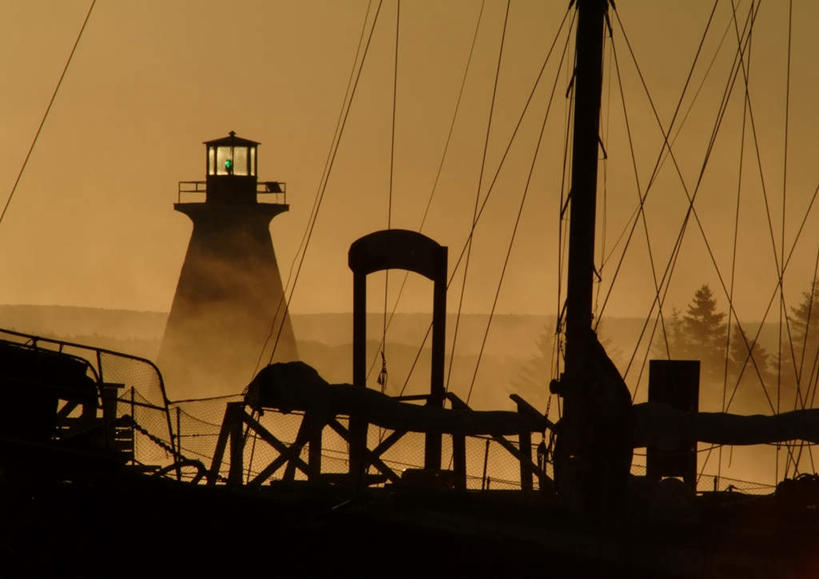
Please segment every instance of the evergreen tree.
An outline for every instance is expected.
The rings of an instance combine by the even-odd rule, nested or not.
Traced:
[[[803,299],[797,307],[793,308],[790,320],[793,333],[793,345],[796,362],[805,370],[810,372],[819,353],[819,282],[814,282],[809,291],[803,293]]]
[[[682,319],[682,333],[685,337],[682,351],[692,358],[701,360],[703,377],[714,379],[720,378],[723,374],[725,355],[726,327],[724,321],[725,313],[717,311],[716,300],[707,284],[702,286],[697,290]]]
[[[652,354],[655,358],[662,359],[685,359],[690,357],[690,347],[684,330],[682,318],[679,310],[673,308],[670,317],[665,318],[664,323],[658,327],[658,334],[654,341],[652,348]],[[665,331],[665,337],[662,335]]]
[[[517,377],[512,380],[512,390],[522,396],[530,403],[539,408],[546,402],[549,382],[553,365],[555,343],[553,330],[547,328],[537,337],[536,344],[537,352],[527,360],[521,368]]]

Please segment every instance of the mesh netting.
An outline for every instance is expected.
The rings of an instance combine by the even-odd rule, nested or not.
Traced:
[[[0,330],[0,339],[37,348],[58,352],[85,360],[87,365],[86,373],[98,383],[115,386],[117,399],[115,420],[130,416],[134,422],[134,460],[139,463],[163,466],[173,463],[172,442],[173,438],[161,374],[153,363],[145,359],[95,347],[28,335],[8,330]]]
[[[180,452],[183,457],[200,460],[210,469],[228,402],[241,401],[239,396],[176,402],[171,404],[171,417],[180,442]],[[487,437],[466,437],[467,487],[473,489],[487,488],[498,489],[520,489],[520,468],[518,459],[496,441]],[[380,456],[381,460],[399,476],[407,469],[420,469],[424,463],[424,434],[411,432],[404,435]],[[250,482],[280,456],[279,451],[249,428],[246,432],[243,455],[243,482]],[[349,469],[348,443],[328,425],[322,432],[321,473],[346,473]],[[252,415],[264,428],[285,445],[290,446],[296,439],[303,416],[301,412],[285,413],[266,409],[261,416]],[[368,430],[368,448],[375,449],[392,431],[371,425]],[[451,437],[444,435],[442,449],[442,467],[452,469],[452,454]],[[218,472],[222,482],[227,478],[230,467],[229,454],[226,450]],[[285,476],[285,466],[281,465],[265,482],[279,480]],[[306,444],[301,450],[300,458],[307,463],[309,450]],[[306,474],[296,469],[295,480],[306,480]],[[338,416],[338,421],[344,428],[348,428],[348,418]],[[371,465],[370,473],[375,474],[379,470]],[[511,437],[510,442],[517,448],[517,441]],[[533,458],[536,450],[533,445],[531,452]],[[537,477],[533,481],[537,489]]]

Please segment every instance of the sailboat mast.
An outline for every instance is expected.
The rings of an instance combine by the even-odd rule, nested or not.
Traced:
[[[565,368],[567,376],[576,376],[583,363],[582,355],[592,322],[592,296],[595,271],[594,263],[596,196],[602,77],[602,52],[604,21],[608,0],[577,0],[578,22],[576,35],[575,90],[570,209],[569,255],[566,312],[566,349]]]

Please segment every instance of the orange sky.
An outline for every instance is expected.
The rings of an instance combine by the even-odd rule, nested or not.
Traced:
[[[341,104],[367,5],[366,1],[161,0],[123,3],[99,1],[4,222],[0,223],[0,303],[63,304],[146,310],[168,310],[191,229],[186,218],[172,210],[178,180],[204,179],[202,141],[226,135],[229,130],[260,142],[260,178],[286,181],[291,211],[273,220],[272,231],[284,278],[305,229]],[[352,283],[345,253],[353,239],[387,224],[395,0],[385,0],[292,306],[298,312],[350,310]],[[479,0],[402,2],[399,60],[392,226],[416,229],[440,159],[480,5]],[[5,202],[89,4],[87,0],[9,0],[0,23],[0,200]],[[473,208],[505,2],[487,0],[464,100],[425,232],[450,248],[451,266],[465,240]],[[556,312],[557,216],[567,75],[562,74],[498,307],[503,312]],[[621,0],[616,4],[664,122],[668,122],[713,2]],[[777,2],[762,6],[752,44],[751,95],[776,243],[780,244],[787,11]],[[819,81],[812,36],[819,21],[819,6],[795,2],[789,163],[785,236],[789,248],[819,176],[819,120],[814,103]],[[477,232],[465,302],[468,311],[489,310],[555,69],[550,65]],[[492,175],[567,3],[512,0],[484,181]],[[736,278],[738,311],[746,319],[761,319],[777,278],[753,145],[747,141]],[[724,278],[729,280],[742,112],[740,80],[695,205]],[[636,194],[616,81],[612,76],[608,119],[602,131],[608,154],[606,240],[609,250],[635,205]],[[675,147],[687,185],[693,189],[737,41],[732,28]],[[665,163],[646,207],[657,268],[661,273],[687,203],[670,161]],[[618,27],[614,30],[643,188],[662,143]],[[611,315],[643,316],[654,292],[641,224],[606,311]],[[707,281],[726,304],[698,230],[690,225],[668,301],[682,308],[698,285]],[[785,281],[790,296],[798,296],[812,276],[819,224],[814,210]],[[730,3],[720,2],[703,54],[710,61],[729,22]],[[414,283],[401,309],[426,312],[431,306],[431,287]],[[604,286],[609,285],[616,258],[603,267]],[[697,86],[706,68],[703,64],[693,78]],[[451,290],[450,309],[459,292]],[[748,2],[737,3],[744,15]]]

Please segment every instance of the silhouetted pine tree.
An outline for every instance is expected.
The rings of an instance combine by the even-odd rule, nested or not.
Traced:
[[[790,319],[793,339],[794,357],[802,383],[806,386],[811,378],[815,377],[819,363],[819,283],[814,281],[809,291],[803,292],[803,298],[799,305],[792,309],[792,315]]]
[[[706,283],[697,290],[682,319],[684,333],[691,359],[701,359],[701,369],[702,377],[714,379],[721,378],[724,372],[726,336],[725,313],[717,311],[716,301],[709,287]]]
[[[546,328],[536,339],[537,352],[525,362],[516,378],[511,381],[512,390],[518,393],[529,402],[540,409],[548,397],[548,386],[553,366],[555,337],[553,332],[550,328]]]
[[[659,326],[652,345],[651,353],[654,358],[659,359],[686,359],[690,357],[690,346],[684,330],[683,321],[680,312],[676,308],[672,308],[672,312],[670,317],[666,317],[663,324]],[[665,337],[662,335],[665,331]]]

